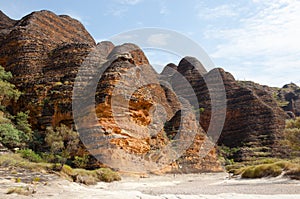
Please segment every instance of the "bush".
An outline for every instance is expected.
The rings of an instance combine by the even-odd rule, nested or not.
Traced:
[[[42,162],[42,159],[40,155],[35,153],[35,152],[30,149],[25,149],[23,150],[19,150],[18,153],[22,155],[20,156],[26,159],[27,159],[32,162]]]
[[[234,157],[239,153],[240,149],[241,148],[231,148],[223,145],[216,148],[218,149],[218,153],[220,156],[222,161],[221,161],[225,166],[234,164]]]
[[[245,169],[241,176],[243,178],[255,178],[270,177],[274,177],[279,176],[282,172],[282,168],[279,166],[275,164],[262,164],[264,165],[252,166]]]
[[[98,169],[97,172],[101,181],[107,182],[120,181],[121,179],[120,175],[116,172],[115,172],[108,168],[100,168],[102,169]]]
[[[12,74],[10,72],[6,72],[2,66],[0,66],[0,104],[1,106],[3,102],[13,100],[17,101],[21,94],[15,87],[15,85],[14,85],[9,82],[8,81],[12,78]]]
[[[59,159],[54,159],[56,163],[61,163],[62,165],[66,163],[67,159],[69,159],[71,154],[71,152],[75,151],[78,147],[79,140],[79,136],[77,132],[74,131],[68,127],[62,124],[61,126],[54,129],[52,127],[48,127],[46,131],[46,134],[45,141],[47,145],[50,149],[51,153],[52,154],[56,157],[62,157]]]
[[[28,118],[28,113],[19,112],[16,116],[12,116],[8,113],[3,113],[5,112],[0,111],[0,140],[6,147],[10,148],[14,148],[18,147],[20,148],[24,148],[28,146],[32,139],[32,131],[29,124],[27,120]]]
[[[17,113],[17,114],[14,118],[15,120],[16,128],[21,131],[28,136],[30,142],[32,140],[33,132],[31,128],[31,126],[28,121],[29,115],[29,111],[25,112],[21,112]]]
[[[294,120],[287,120],[286,123],[286,128],[284,132],[284,137],[286,138],[282,141],[284,145],[288,146],[288,147],[291,151],[291,156],[296,156],[296,157],[300,155],[300,117],[299,117]]]
[[[122,180],[118,173],[115,172],[108,168],[103,168],[96,170],[75,169],[73,169],[68,165],[64,165],[61,170],[60,173],[64,176],[68,178],[73,180],[75,182],[82,183],[87,185],[91,185],[95,184],[100,181],[106,182],[110,182]]]
[[[89,160],[89,156],[87,155],[83,155],[83,157],[77,156],[74,157],[73,163],[76,167],[81,168],[86,168],[88,165]]]
[[[4,123],[6,124],[0,124],[0,142],[1,142],[6,146],[9,148],[22,147],[26,146],[27,141],[28,143],[29,138],[26,134],[21,131],[20,131],[13,126],[15,125],[8,123]]]

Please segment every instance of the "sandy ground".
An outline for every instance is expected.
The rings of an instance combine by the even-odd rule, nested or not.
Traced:
[[[228,179],[228,174],[222,173],[217,173],[213,174],[201,174],[154,176],[147,178],[129,177],[123,176],[122,181],[110,183],[99,183],[93,186],[86,186],[64,180],[54,176],[47,176],[50,181],[33,184],[17,183],[9,179],[0,176],[0,198],[6,199],[21,198],[52,198],[75,199],[80,198],[119,199],[176,199],[190,199],[194,198],[205,199],[238,199],[242,198],[251,199],[253,198],[266,199],[272,198],[277,199],[300,199],[300,181],[295,181],[280,177],[276,178],[248,180],[238,179]],[[14,194],[6,194],[8,189],[12,187],[20,187],[18,186],[29,187],[29,190],[36,193],[26,196],[22,196]]]

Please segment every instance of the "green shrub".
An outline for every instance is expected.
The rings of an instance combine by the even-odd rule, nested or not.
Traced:
[[[16,116],[12,116],[8,113],[4,114],[3,112],[0,112],[0,140],[3,144],[9,148],[13,148],[18,147],[23,148],[29,145],[30,141],[31,143],[33,133],[28,122],[28,113],[19,112]]]
[[[299,157],[300,153],[300,117],[299,117],[294,120],[293,119],[289,120],[286,121],[286,128],[284,132],[284,137],[285,139],[281,143],[289,148],[291,157]]]
[[[216,148],[218,149],[218,153],[220,156],[220,160],[221,158],[222,162],[225,166],[234,164],[234,157],[240,150],[240,148],[231,148],[223,145]]]
[[[263,164],[261,165],[253,166],[246,168],[243,172],[241,176],[243,178],[255,178],[270,177],[274,177],[279,176],[282,172],[282,168],[279,166],[275,164]]]
[[[16,86],[12,84],[8,81],[12,78],[12,74],[10,72],[6,72],[2,66],[0,66],[0,105],[2,105],[3,101],[8,101],[12,100],[17,101],[21,94],[15,87]]]
[[[61,168],[61,172],[67,174],[68,176],[72,176],[74,173],[73,169],[68,165],[63,165],[62,170]]]
[[[10,148],[19,147],[24,147],[24,146],[28,140],[29,139],[27,135],[15,128],[14,125],[9,123],[4,123],[6,124],[0,124],[0,141],[6,146]]]
[[[83,155],[83,157],[75,156],[73,162],[74,165],[78,168],[86,168],[88,165],[89,160],[89,156],[87,155]]]
[[[22,182],[21,178],[16,178],[15,181],[17,183],[21,183]]]
[[[21,158],[22,157],[29,160],[29,161],[34,162],[42,162],[42,159],[40,155],[35,153],[35,152],[30,149],[22,149],[24,150],[19,150],[18,153],[21,154]]]
[[[116,172],[115,172],[108,168],[100,168],[102,169],[98,169],[97,172],[101,181],[107,182],[120,181],[121,179],[120,175]]]
[[[29,140],[27,141],[31,141],[32,140],[33,132],[31,128],[31,126],[28,121],[29,115],[29,111],[25,112],[20,112],[16,114],[18,115],[14,116],[14,118],[16,126],[17,129],[23,132],[27,136]]]
[[[35,177],[31,180],[34,182],[40,182],[41,178],[40,180],[40,177]]]
[[[62,157],[59,159],[54,159],[56,163],[58,163],[65,164],[68,158],[69,160],[71,153],[71,152],[76,150],[78,148],[79,138],[79,134],[68,127],[62,124],[61,126],[54,129],[52,127],[48,127],[46,131],[46,134],[45,141],[47,145],[50,149],[51,153],[52,154],[56,157]]]

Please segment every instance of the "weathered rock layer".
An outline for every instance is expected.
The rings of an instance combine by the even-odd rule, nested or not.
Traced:
[[[85,95],[89,98],[95,98],[96,104],[89,104],[84,100],[79,107],[96,109],[97,122],[93,125],[88,118],[82,118],[83,121],[87,121],[87,129],[93,128],[97,130],[88,131],[86,138],[91,140],[92,146],[86,146],[98,149],[92,153],[102,161],[101,157],[108,157],[117,163],[107,166],[117,166],[122,163],[129,165],[135,165],[128,156],[145,161],[145,165],[149,161],[153,165],[162,164],[158,167],[161,172],[186,172],[217,171],[221,170],[214,147],[207,149],[207,154],[201,154],[203,142],[210,143],[203,130],[199,125],[194,114],[189,111],[183,111],[191,108],[188,102],[180,102],[172,91],[171,87],[160,85],[158,75],[153,69],[142,51],[136,46],[132,44],[127,44],[115,47],[111,42],[102,42],[96,45],[92,37],[79,22],[67,16],[58,16],[48,11],[41,11],[32,13],[17,21],[11,20],[2,13],[0,26],[1,30],[0,39],[0,64],[13,73],[14,77],[13,82],[24,93],[17,103],[11,106],[13,111],[30,110],[31,122],[34,129],[42,132],[48,126],[57,126],[62,123],[73,127],[72,97],[75,78],[82,65],[95,49],[100,48],[99,54],[90,62],[96,66],[91,70],[83,71],[82,81],[93,77],[94,73],[103,72],[97,86],[95,95]],[[97,65],[100,59],[109,65],[106,70]],[[180,118],[185,118],[184,131],[179,131]],[[104,140],[111,148],[106,151],[99,147]],[[167,130],[165,126],[165,122],[178,127]],[[88,82],[79,82],[86,88]],[[129,99],[123,96],[128,93]],[[180,157],[178,162],[173,161]],[[181,148],[186,150],[180,152]],[[136,88],[132,90],[134,84]]]
[[[201,126],[207,131],[212,121],[214,125],[216,122],[213,118],[211,122],[212,114],[212,106],[211,94],[219,92],[216,85],[210,85],[213,89],[209,90],[207,82],[214,76],[221,76],[223,81],[217,84],[223,84],[226,92],[226,119],[222,131],[218,140],[218,144],[227,146],[231,148],[235,148],[235,153],[233,158],[238,161],[251,159],[259,157],[267,157],[284,155],[284,148],[280,142],[283,138],[283,132],[285,124],[285,115],[283,111],[277,104],[271,95],[266,91],[257,87],[253,87],[245,86],[236,81],[233,76],[222,69],[215,69],[206,74],[200,70],[196,70],[194,62],[190,57],[186,57],[179,63],[178,67],[173,67],[182,75],[187,79],[192,86],[199,102],[197,109],[202,110],[200,121]],[[186,99],[190,99],[191,92],[185,94]],[[217,107],[220,113],[224,107]],[[175,86],[180,87],[181,85],[174,82]]]

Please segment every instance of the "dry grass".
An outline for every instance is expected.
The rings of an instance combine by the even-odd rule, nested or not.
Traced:
[[[266,158],[268,159],[263,159],[250,162],[238,163],[231,165],[227,166],[226,169],[229,173],[233,173],[235,175],[239,175],[243,178],[254,178],[271,177],[275,177],[281,175],[284,171],[284,175],[293,179],[300,179],[300,160],[299,158],[291,160],[283,160],[272,158]]]
[[[115,172],[108,168],[102,168],[95,170],[76,169],[72,169],[70,166],[66,165],[64,165],[60,173],[62,175],[75,182],[82,183],[87,185],[91,185],[95,184],[100,181],[106,182],[110,182],[117,181],[121,180],[121,179],[120,175],[116,172]]]
[[[278,176],[282,173],[282,169],[281,167],[274,164],[264,164],[262,165],[254,166],[246,168],[242,173],[241,176],[243,178],[255,178],[270,177],[274,177]]]
[[[51,169],[52,165],[53,164],[47,163],[39,163],[31,162],[28,160],[21,157],[20,154],[8,153],[10,154],[4,154],[0,155],[0,166],[7,167],[18,167],[31,170],[32,171],[45,171]]]
[[[7,194],[11,194],[15,193],[15,194],[28,196],[34,193],[35,193],[35,191],[30,189],[29,187],[12,187],[14,188],[10,188],[6,193]]]
[[[67,165],[63,165],[61,168],[61,165],[46,163],[39,163],[31,162],[26,159],[22,158],[19,154],[9,153],[11,154],[4,154],[0,155],[0,166],[5,167],[17,167],[27,169],[38,172],[43,171],[52,171],[50,172],[57,171],[58,166],[60,169],[60,171],[56,173],[65,178],[72,181],[89,185],[95,184],[100,181],[107,182],[117,181],[121,180],[120,175],[116,172],[115,172],[108,168],[101,168],[96,170],[74,169]]]

